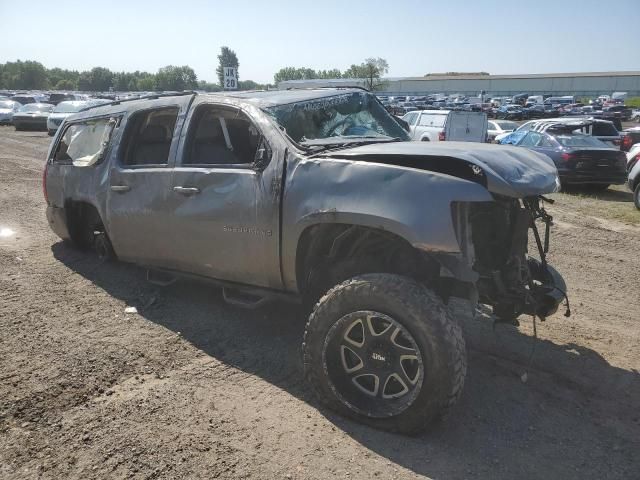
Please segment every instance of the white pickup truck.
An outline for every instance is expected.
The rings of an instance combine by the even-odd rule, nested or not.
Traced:
[[[483,142],[487,141],[487,117],[485,113],[476,112],[441,110],[424,110],[409,112],[401,118],[409,124],[412,141],[429,141],[434,142],[447,140],[456,141]]]

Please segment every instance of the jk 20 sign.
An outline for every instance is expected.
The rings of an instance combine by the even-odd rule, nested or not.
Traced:
[[[237,73],[235,67],[224,67],[224,89],[237,89]]]

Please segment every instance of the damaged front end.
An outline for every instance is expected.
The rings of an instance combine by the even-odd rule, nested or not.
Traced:
[[[535,315],[543,320],[557,311],[563,300],[567,299],[566,317],[570,315],[566,293],[566,285],[560,274],[547,263],[546,256],[549,249],[549,236],[552,218],[545,210],[542,202],[553,202],[543,196],[534,196],[521,199],[495,196],[495,202],[454,203],[452,207],[456,231],[463,255],[478,277],[476,283],[479,302],[492,306],[499,320],[513,322],[521,314]],[[531,229],[539,259],[529,255],[529,233]],[[542,225],[542,235],[537,225]]]

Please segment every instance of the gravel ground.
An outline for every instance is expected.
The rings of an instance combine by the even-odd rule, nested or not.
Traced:
[[[305,318],[300,311],[283,304],[253,313],[226,305],[218,291],[200,283],[180,282],[164,289],[146,283],[144,270],[125,264],[100,264],[94,256],[70,249],[49,231],[45,218],[40,176],[49,139],[45,134],[20,132],[0,127],[0,228],[10,228],[17,233],[0,241],[0,479],[57,478],[297,478],[570,479],[627,479],[640,477],[640,350],[640,275],[640,227],[581,209],[582,196],[558,194],[551,210],[555,217],[550,261],[566,276],[574,315],[567,320],[560,312],[538,326],[539,341],[533,341],[531,320],[524,318],[520,327],[495,326],[487,315],[464,324],[470,364],[464,394],[449,419],[418,438],[379,432],[346,420],[320,408],[302,381],[300,347]],[[621,190],[599,200],[632,210],[629,193]],[[138,314],[125,314],[125,306],[137,306]]]

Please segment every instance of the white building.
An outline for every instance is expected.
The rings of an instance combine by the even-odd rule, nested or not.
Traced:
[[[423,77],[388,78],[384,80],[384,84],[379,93],[385,95],[420,95],[437,93],[475,95],[482,91],[490,95],[512,95],[520,93],[536,94],[590,96],[609,95],[613,92],[628,92],[629,96],[640,96],[640,72],[603,72],[503,75],[462,74],[458,75],[431,75]],[[334,79],[326,80],[319,79],[315,80],[295,80],[279,82],[278,89],[295,88],[305,88],[335,86],[364,86],[365,82],[360,79]]]

